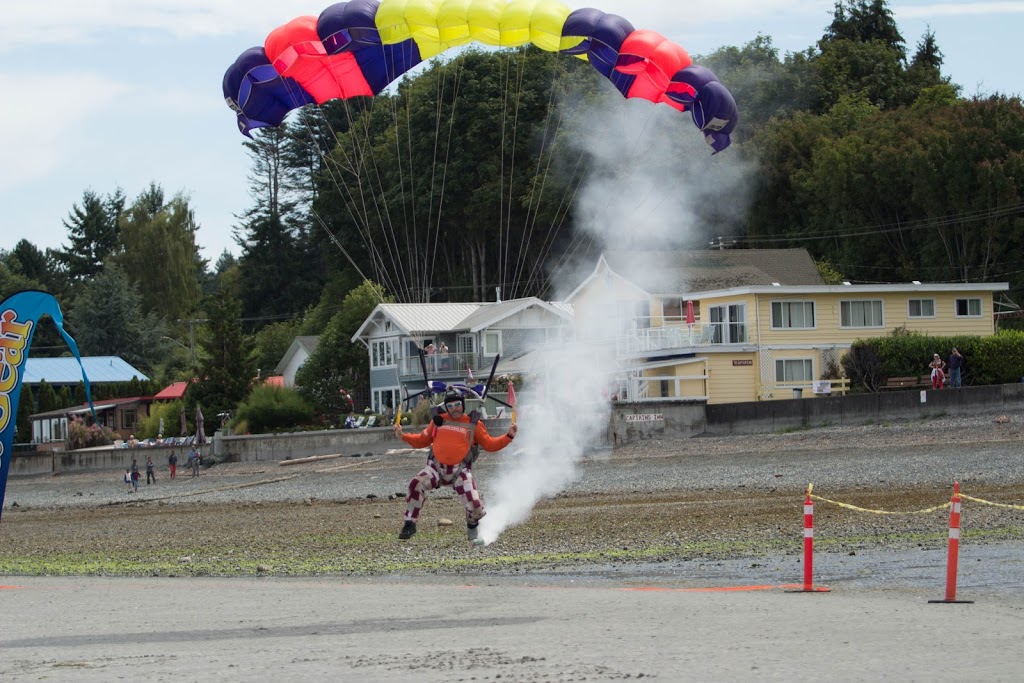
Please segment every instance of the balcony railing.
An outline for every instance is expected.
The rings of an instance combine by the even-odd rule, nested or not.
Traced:
[[[445,354],[433,354],[424,356],[428,373],[432,378],[436,375],[466,377],[468,368],[472,368],[474,376],[479,378],[479,372],[489,372],[489,367],[484,370],[480,367],[481,356],[476,353],[449,353]],[[398,358],[398,368],[399,376],[404,377],[413,376],[422,378],[422,371],[419,355]]]
[[[618,350],[620,354],[629,355],[675,349],[705,347],[714,344],[730,344],[745,343],[747,339],[747,325],[743,323],[706,323],[689,326],[668,326],[641,328],[629,330],[618,341]]]

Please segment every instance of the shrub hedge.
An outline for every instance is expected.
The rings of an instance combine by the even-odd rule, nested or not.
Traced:
[[[957,348],[964,358],[962,376],[964,385],[988,385],[1020,382],[1024,376],[1024,332],[1015,330],[1003,330],[993,336],[934,336],[898,329],[888,336],[855,341],[842,361],[844,372],[850,380],[852,390],[877,391],[891,377],[919,376],[930,373],[928,365],[934,353],[938,353],[947,363],[953,347]]]

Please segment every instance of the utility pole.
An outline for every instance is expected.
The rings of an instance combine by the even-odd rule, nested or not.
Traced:
[[[191,366],[194,370],[196,366],[194,329],[196,324],[204,324],[210,321],[207,319],[178,319],[177,323],[187,323],[189,326],[190,347],[191,361]]]

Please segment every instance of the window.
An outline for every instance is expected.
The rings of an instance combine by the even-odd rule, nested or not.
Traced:
[[[397,355],[396,348],[397,340],[393,339],[388,339],[371,342],[371,367],[374,368],[393,366],[397,363]]]
[[[747,342],[746,317],[746,304],[731,304],[719,306],[710,306],[708,311],[710,321],[715,327],[715,332],[712,343],[743,343]]]
[[[397,406],[399,406],[401,398],[399,388],[387,388],[385,389],[375,389],[373,393],[373,411],[377,413],[386,413],[389,407],[393,412],[397,410]]]
[[[806,301],[777,301],[771,303],[771,329],[810,329],[815,327],[814,302]]]
[[[980,298],[955,299],[955,313],[956,317],[980,317],[982,314],[982,306]]]
[[[931,318],[935,317],[935,299],[910,299],[908,302],[908,317],[913,318]]]
[[[476,349],[475,339],[474,335],[462,334],[457,337],[457,352],[463,354],[471,354],[475,353]]]
[[[840,301],[841,327],[847,328],[884,327],[882,300],[870,300],[866,301]]]
[[[487,356],[493,356],[501,353],[501,332],[496,330],[494,331],[487,331],[484,333],[483,344],[483,353]]]
[[[782,359],[776,360],[775,366],[776,382],[800,382],[813,380],[813,366],[812,359]]]
[[[679,322],[685,319],[684,308],[684,302],[678,298],[667,298],[662,301],[662,316],[666,322]]]
[[[121,413],[121,429],[128,429],[130,430],[135,428],[137,420],[137,410],[123,410]]]

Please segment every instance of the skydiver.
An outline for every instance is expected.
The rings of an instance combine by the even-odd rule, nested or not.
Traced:
[[[495,437],[491,436],[476,415],[465,414],[465,400],[459,393],[449,390],[444,396],[443,411],[438,412],[424,430],[417,434],[405,434],[398,423],[393,428],[396,436],[415,448],[432,447],[426,465],[409,483],[404,524],[397,538],[404,540],[411,538],[416,532],[416,523],[429,491],[445,486],[451,486],[462,499],[466,510],[467,537],[470,542],[478,543],[478,524],[486,512],[471,471],[478,445],[490,452],[495,452],[507,446],[514,438],[519,427],[513,423],[506,434]]]

